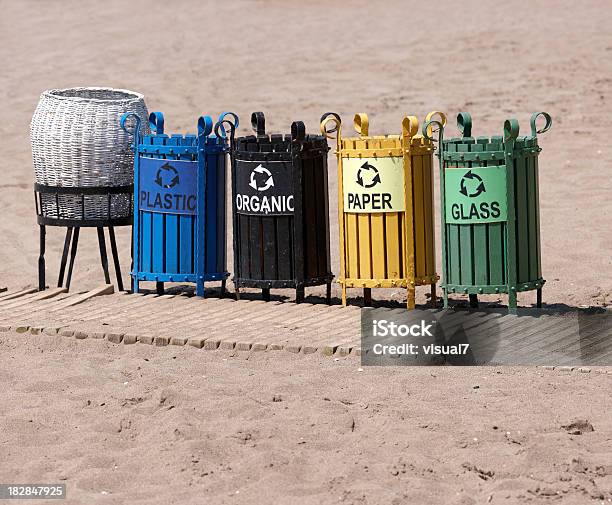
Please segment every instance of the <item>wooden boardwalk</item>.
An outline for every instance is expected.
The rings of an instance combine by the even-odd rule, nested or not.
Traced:
[[[295,353],[319,353],[330,356],[360,355],[360,310],[357,306],[343,308],[339,305],[301,303],[267,302],[259,300],[236,300],[228,298],[199,298],[185,294],[142,294],[112,293],[112,285],[107,285],[88,292],[68,292],[60,287],[37,293],[35,289],[0,293],[0,330],[23,332],[55,334],[79,338],[103,338],[115,343],[133,344],[138,343],[157,345],[189,345],[207,350],[224,349],[247,351],[283,350]]]
[[[362,356],[360,333],[361,315],[359,306],[349,306],[273,301],[267,302],[257,299],[237,301],[231,298],[199,298],[180,288],[166,295],[114,293],[112,285],[103,285],[90,291],[68,293],[65,288],[53,288],[39,293],[35,288],[0,292],[0,331],[40,333],[83,339],[88,338],[103,339],[116,344],[180,345],[187,345],[206,350],[226,349],[242,352],[265,351],[284,351],[306,354],[319,353],[326,356]],[[448,328],[460,325],[469,332],[471,345],[478,344],[485,350],[489,349],[491,363],[504,364],[566,365],[571,367],[612,364],[612,316],[604,326],[591,319],[582,329],[582,336],[578,338],[578,320],[574,317],[564,318],[545,313],[533,318],[527,308],[528,318],[505,313],[457,311],[447,317]],[[403,313],[404,309],[385,309]]]

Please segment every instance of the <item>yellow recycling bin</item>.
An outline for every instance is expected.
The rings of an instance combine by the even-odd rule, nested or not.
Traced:
[[[321,132],[329,138],[336,140],[336,152],[338,159],[339,236],[340,242],[340,273],[338,281],[342,287],[342,304],[346,305],[347,288],[364,288],[364,304],[371,305],[371,288],[407,288],[407,307],[412,310],[415,305],[415,286],[430,285],[432,305],[436,304],[436,283],[439,279],[435,264],[433,173],[434,143],[419,134],[419,121],[414,115],[403,118],[401,135],[369,136],[369,122],[366,114],[355,114],[354,126],[360,137],[343,138],[340,117],[334,113],[326,113],[321,120]],[[441,124],[445,124],[446,118],[441,112],[433,111],[427,115],[426,122],[438,115]]]

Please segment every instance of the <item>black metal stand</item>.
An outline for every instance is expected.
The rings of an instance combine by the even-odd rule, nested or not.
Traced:
[[[66,235],[61,260],[57,286],[64,287],[64,280],[67,262],[68,268],[65,287],[69,290],[77,251],[80,232],[80,227],[76,226],[67,226]],[[39,225],[40,229],[39,279],[39,291],[43,291],[46,287],[45,258],[46,244],[45,246],[46,230],[46,225]],[[107,284],[111,283],[108,265],[108,261],[106,245],[105,241],[104,228],[100,226],[97,230],[101,262],[105,280]],[[113,225],[108,227],[111,244],[111,251],[113,258],[118,291],[123,291],[123,284]],[[70,259],[68,264],[68,254],[70,250]]]
[[[132,225],[133,185],[110,187],[59,187],[34,184],[37,217],[40,231],[40,252],[38,261],[39,287],[40,292],[46,288],[45,276],[46,226],[66,227],[66,234],[61,259],[57,287],[64,287],[64,278],[66,274],[65,286],[69,290],[77,252],[80,229],[84,227],[96,228],[101,261],[106,284],[111,284],[104,228],[108,229],[118,291],[124,291],[114,227]],[[78,211],[73,210],[69,218],[62,210],[60,199],[67,196],[73,198],[78,204]],[[113,210],[112,197],[122,197],[130,204],[119,215]],[[100,197],[104,199],[104,211],[100,213],[100,201],[90,197]],[[92,210],[91,205],[97,205],[96,212]],[[93,214],[96,218],[87,218]]]

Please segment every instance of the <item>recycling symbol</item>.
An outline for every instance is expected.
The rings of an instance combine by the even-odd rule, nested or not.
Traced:
[[[272,174],[267,168],[260,164],[255,168],[254,168],[250,175],[250,179],[249,186],[258,191],[262,192],[267,190],[274,186],[274,182]],[[263,183],[260,185],[258,185],[258,180]]]
[[[484,183],[482,179],[479,175],[474,173],[470,170],[462,177],[460,184],[460,193],[467,197],[473,198],[478,197],[482,193],[486,191]],[[468,193],[468,187],[474,191]]]
[[[173,166],[168,163],[166,163],[160,167],[157,172],[155,182],[159,186],[166,189],[170,189],[179,184],[179,175],[177,169]]]
[[[379,172],[377,168],[367,162],[365,162],[359,169],[357,173],[357,184],[365,188],[372,188],[382,181],[381,180]],[[364,175],[365,173],[366,181],[370,182],[364,182]]]

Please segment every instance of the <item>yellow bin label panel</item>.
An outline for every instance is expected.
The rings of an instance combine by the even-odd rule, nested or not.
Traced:
[[[344,203],[344,212],[358,213],[401,212],[405,210],[404,182],[404,162],[402,157],[381,157],[379,158],[343,158],[342,162]]]

